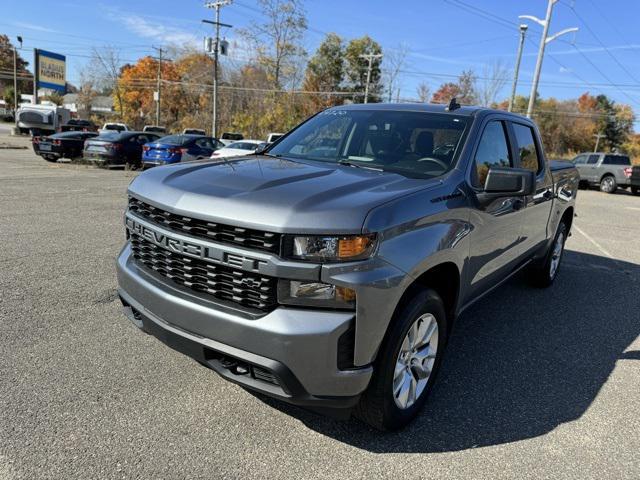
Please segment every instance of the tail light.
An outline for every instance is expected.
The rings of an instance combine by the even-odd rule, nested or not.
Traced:
[[[142,150],[146,152],[150,150],[150,147],[146,145],[145,144],[142,148],[144,149]]]
[[[624,169],[624,174],[627,178],[631,177],[632,173],[632,167],[628,167]]]
[[[171,148],[167,151],[172,154],[186,154],[188,150],[187,148]]]
[[[106,144],[105,147],[106,149],[118,151],[123,149],[123,145],[119,143],[113,143],[109,144]]]
[[[60,146],[61,144],[61,140],[57,139],[56,138],[53,142],[53,145]]]
[[[38,136],[34,136],[32,140],[34,142],[32,143],[38,144],[40,141],[40,137]]]

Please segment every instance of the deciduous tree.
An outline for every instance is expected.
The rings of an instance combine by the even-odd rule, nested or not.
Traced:
[[[361,56],[365,54],[371,54],[378,55],[382,54],[382,49],[379,43],[367,36],[350,41],[345,50],[346,70],[346,76],[351,90],[364,93],[369,61]],[[369,91],[369,102],[379,102],[383,87],[381,81],[381,58],[374,58],[372,62]],[[353,102],[362,102],[364,98],[363,94],[353,97]]]
[[[301,0],[258,0],[257,4],[261,8],[263,21],[259,22],[253,22],[249,28],[243,29],[239,32],[253,47],[257,53],[257,62],[265,68],[273,88],[277,89],[288,86],[288,80],[295,76],[295,68],[298,57],[306,55],[301,43],[307,27],[307,21]]]

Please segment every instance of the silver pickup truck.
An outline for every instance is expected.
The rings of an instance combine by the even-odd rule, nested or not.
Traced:
[[[125,219],[127,241],[117,261],[118,290],[126,313],[135,325],[241,386],[298,405],[339,416],[352,414],[379,429],[399,429],[417,415],[434,383],[452,327],[461,312],[525,267],[533,285],[548,287],[556,278],[574,215],[578,175],[572,163],[546,162],[536,126],[529,119],[501,111],[460,106],[453,101],[449,106],[373,104],[336,107],[320,112],[262,151],[244,158],[216,161],[209,160],[156,168],[140,174],[131,184]]]
[[[631,184],[632,167],[629,156],[620,154],[594,152],[581,154],[576,157],[572,160],[576,167],[579,173],[581,186],[598,186],[600,190],[606,193],[614,193],[618,187],[628,188]]]

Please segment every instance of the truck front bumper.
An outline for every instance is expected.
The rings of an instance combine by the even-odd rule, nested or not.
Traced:
[[[353,333],[355,312],[347,312],[279,307],[264,316],[251,318],[220,308],[216,304],[164,283],[140,268],[133,261],[128,243],[123,249],[117,261],[118,289],[126,314],[136,326],[153,335],[171,347],[193,358],[214,370],[226,379],[248,388],[293,404],[320,409],[348,409],[354,406],[369,383],[373,370],[371,366],[342,370],[338,370],[339,343]],[[196,326],[199,334],[189,331],[188,324]]]

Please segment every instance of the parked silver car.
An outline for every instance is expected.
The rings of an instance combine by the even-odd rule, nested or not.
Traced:
[[[618,187],[629,188],[632,170],[630,158],[626,155],[607,153],[599,153],[583,153],[574,158],[573,161],[580,175],[580,183],[584,186],[598,186],[600,190],[606,193],[614,193]]]

